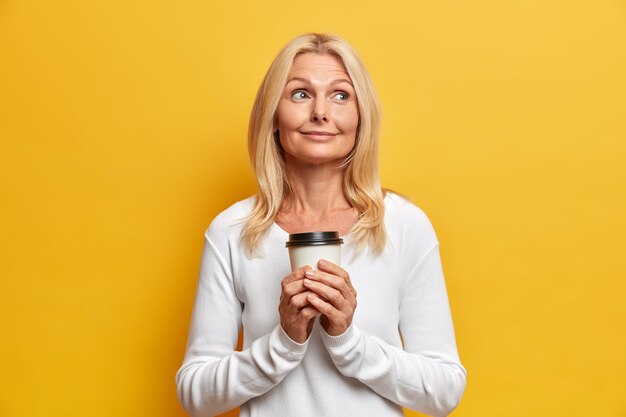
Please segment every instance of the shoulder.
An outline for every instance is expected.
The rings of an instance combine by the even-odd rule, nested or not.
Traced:
[[[387,191],[385,198],[386,208],[389,213],[396,215],[403,215],[408,216],[410,220],[421,222],[430,222],[424,211],[405,197],[393,192]]]
[[[403,242],[411,241],[427,250],[438,244],[438,240],[432,224],[426,213],[419,207],[404,197],[392,192],[388,191],[385,200],[385,227],[390,238],[400,238]]]
[[[251,212],[253,208],[255,200],[255,195],[235,203],[221,212],[215,217],[206,230],[205,235],[212,240],[219,240],[233,236],[239,237],[239,235],[246,219]]]

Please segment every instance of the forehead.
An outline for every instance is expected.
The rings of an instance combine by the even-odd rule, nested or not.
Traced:
[[[341,60],[333,55],[327,54],[306,53],[298,55],[294,60],[292,68],[290,72],[290,77],[300,77],[309,75],[326,76],[335,78],[339,76],[350,79]]]

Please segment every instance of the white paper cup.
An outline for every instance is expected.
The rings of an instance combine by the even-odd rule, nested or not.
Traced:
[[[289,251],[290,262],[292,271],[306,265],[310,265],[313,269],[317,269],[319,259],[324,259],[341,266],[341,246],[343,242],[337,231],[323,231],[321,232],[314,232],[291,234],[289,236],[289,241],[285,243]]]

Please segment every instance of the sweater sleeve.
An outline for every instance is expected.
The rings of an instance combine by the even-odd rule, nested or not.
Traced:
[[[177,392],[179,400],[187,412],[193,417],[213,416],[234,408],[250,399],[266,392],[276,385],[293,369],[299,364],[304,356],[308,341],[300,344],[290,339],[279,324],[269,333],[252,342],[248,348],[240,352],[235,350],[241,325],[242,305],[236,293],[231,267],[206,233],[196,294],[189,332],[185,357],[176,375]]]
[[[323,341],[338,370],[343,374],[357,379],[382,396],[404,407],[437,417],[448,415],[456,408],[465,389],[466,372],[459,360],[437,243],[412,270],[407,278],[401,303],[399,329],[403,340],[404,350],[391,345],[379,338],[368,334],[353,324],[342,335],[330,336],[321,328]]]

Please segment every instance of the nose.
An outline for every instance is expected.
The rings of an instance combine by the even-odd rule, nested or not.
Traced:
[[[324,99],[316,99],[313,104],[313,107],[311,115],[311,121],[316,122],[328,122],[327,107]]]

